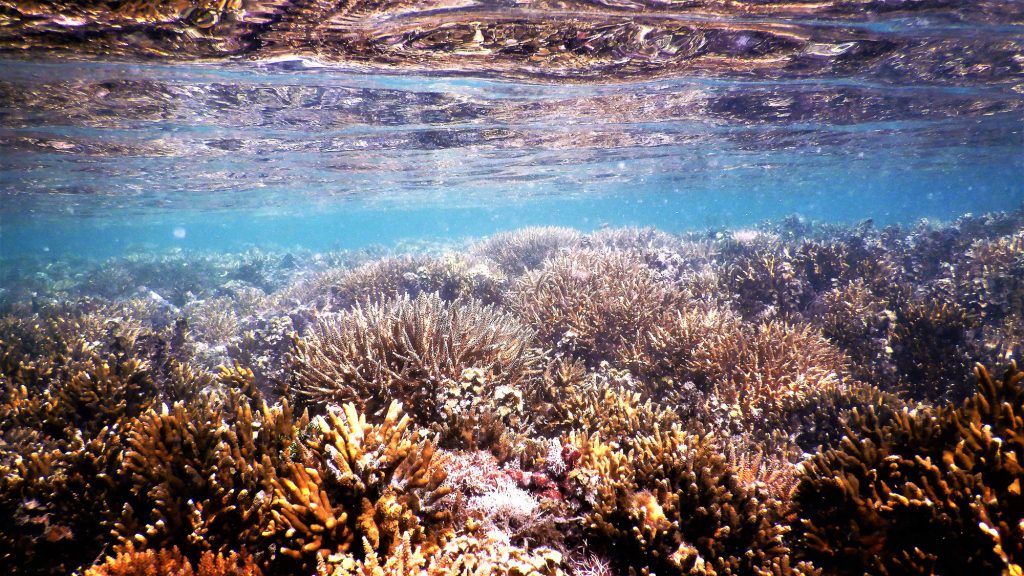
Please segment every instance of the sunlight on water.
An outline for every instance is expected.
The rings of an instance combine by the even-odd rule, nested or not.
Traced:
[[[1021,135],[1022,97],[1002,88],[887,87],[864,82],[800,81],[756,82],[688,79],[602,85],[555,85],[450,77],[361,75],[277,64],[256,66],[163,66],[5,63],[0,89],[0,140],[5,150],[0,167],[5,252],[67,251],[112,254],[134,243],[205,247],[255,245],[355,246],[414,238],[480,235],[524,225],[561,224],[589,229],[607,225],[653,225],[672,231],[720,226],[742,226],[791,214],[833,221],[901,222],[1012,208],[1023,200],[1024,140]],[[192,231],[187,237],[168,233],[180,225]]]
[[[0,0],[0,576],[861,576],[1024,575],[1024,0]]]

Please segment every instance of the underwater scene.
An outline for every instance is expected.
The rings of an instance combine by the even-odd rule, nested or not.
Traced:
[[[0,574],[134,576],[775,576],[1024,575],[1024,151],[1024,2],[1010,0],[0,0]]]

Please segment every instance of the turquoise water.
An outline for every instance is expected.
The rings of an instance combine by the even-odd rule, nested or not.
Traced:
[[[747,0],[367,1],[217,0],[66,2],[0,3],[0,575],[193,574],[533,574],[538,576],[701,575],[1023,574],[1024,420],[1024,80],[1024,3],[1019,0]]]
[[[0,214],[3,255],[73,254],[105,257],[141,249],[185,248],[304,247],[318,250],[482,235],[529,225],[563,225],[589,230],[605,226],[654,226],[670,232],[746,226],[791,215],[836,222],[912,223],[921,218],[948,220],[963,214],[1012,209],[1024,203],[1024,98],[1011,86],[894,86],[853,79],[774,81],[680,79],[633,83],[565,85],[444,76],[365,74],[311,67],[301,62],[182,66],[5,62],[0,87]]]

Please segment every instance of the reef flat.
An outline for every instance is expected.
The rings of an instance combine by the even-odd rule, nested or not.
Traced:
[[[596,576],[637,573],[702,575],[1021,574],[1024,563],[1024,373],[1018,369],[1024,333],[1024,210],[907,226],[814,224],[795,217],[749,229],[670,234],[654,229],[525,228],[456,243],[332,253],[257,249],[236,253],[151,252],[106,260],[6,258],[0,268],[0,519],[0,564],[6,574],[172,575],[529,574]]]

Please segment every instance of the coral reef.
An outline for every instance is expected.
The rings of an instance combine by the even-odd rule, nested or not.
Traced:
[[[335,274],[335,278],[321,276],[318,280],[320,293],[312,299],[320,302],[319,307],[331,310],[341,310],[369,302],[378,302],[384,299],[406,297],[415,298],[421,294],[436,294],[445,301],[474,298],[486,303],[496,303],[502,298],[504,278],[501,273],[481,262],[475,262],[454,256],[439,258],[422,255],[415,256],[390,257],[366,263],[356,268]]]
[[[299,443],[294,448],[297,457],[269,479],[271,487],[270,519],[262,534],[278,544],[281,555],[295,560],[311,570],[318,560],[357,550],[363,541],[369,550],[381,553],[391,553],[405,536],[418,544],[427,540],[427,528],[433,525],[428,542],[440,539],[437,527],[447,516],[447,511],[436,504],[447,492],[444,471],[433,463],[434,445],[418,431],[410,428],[411,422],[396,403],[392,403],[380,425],[369,424],[352,404],[314,419]]]
[[[319,322],[306,337],[296,342],[292,391],[301,402],[315,404],[355,402],[369,413],[379,413],[395,399],[404,403],[420,425],[440,425],[445,441],[478,443],[477,427],[489,420],[492,425],[515,425],[524,418],[524,399],[529,401],[535,373],[539,371],[539,354],[532,348],[533,332],[506,313],[474,301],[446,303],[435,293],[362,306]]]
[[[840,445],[803,462],[794,500],[799,521],[796,540],[816,564],[831,574],[951,574],[958,573],[1019,574],[1024,556],[1022,525],[1024,502],[1020,491],[1024,470],[1019,463],[1024,453],[1024,375],[1014,364],[1001,379],[992,379],[984,367],[977,367],[978,391],[961,405],[898,413],[884,426],[870,410],[856,419]]]
[[[287,405],[255,412],[246,397],[237,393],[226,393],[223,398],[205,396],[188,403],[180,402],[148,411],[133,422],[127,433],[125,452],[118,476],[130,482],[130,494],[120,511],[114,530],[120,541],[150,548],[178,547],[192,559],[207,551],[220,552],[254,549],[260,540],[264,501],[259,494],[273,470],[285,464],[284,452],[294,440],[295,428]]]
[[[526,274],[515,287],[512,306],[525,323],[535,328],[541,341],[551,347],[579,358],[593,368],[603,361],[617,362],[628,345],[658,324],[667,311],[680,304],[678,295],[669,284],[659,281],[649,267],[634,253],[605,250],[577,250],[558,255],[546,261],[541,269]]]
[[[531,227],[508,232],[497,233],[471,247],[471,254],[485,261],[491,262],[501,271],[510,277],[517,277],[526,272],[537,269],[550,257],[563,250],[578,246],[583,236],[577,231],[570,228],[554,227]]]
[[[318,567],[317,576],[419,576],[423,574],[437,576],[563,576],[561,554],[555,550],[544,548],[528,551],[512,545],[506,540],[492,534],[479,537],[464,535],[451,540],[440,550],[432,554],[424,554],[420,548],[413,549],[408,539],[403,540],[392,555],[382,558],[369,548],[364,561],[347,558],[331,563],[322,562]]]
[[[125,551],[110,557],[102,564],[93,567],[85,572],[85,576],[150,576],[158,574],[164,576],[262,576],[262,572],[250,558],[244,558],[234,553],[227,555],[215,555],[210,552],[205,552],[195,566],[175,548],[156,551],[152,550],[137,551],[130,547]]]
[[[572,476],[585,502],[593,508],[585,520],[587,530],[616,549],[615,562],[632,571],[658,573],[717,574],[770,574],[784,566],[788,574],[814,573],[807,564],[789,567],[788,550],[783,540],[786,531],[780,520],[777,502],[755,485],[744,485],[739,474],[717,450],[712,438],[695,436],[674,428],[637,438],[628,453],[600,440],[598,436],[573,436],[572,441],[582,453]]]
[[[795,218],[753,229],[672,235],[653,229],[527,229],[445,247],[418,244],[410,251],[189,253],[143,254],[106,260],[19,261],[20,272],[0,275],[0,557],[0,566],[9,574],[351,575],[425,574],[600,575],[635,573],[781,576],[797,574],[1022,574],[1023,374],[1016,366],[1022,352],[1022,212],[903,227],[821,225]],[[980,367],[1011,365],[1000,379]]]

